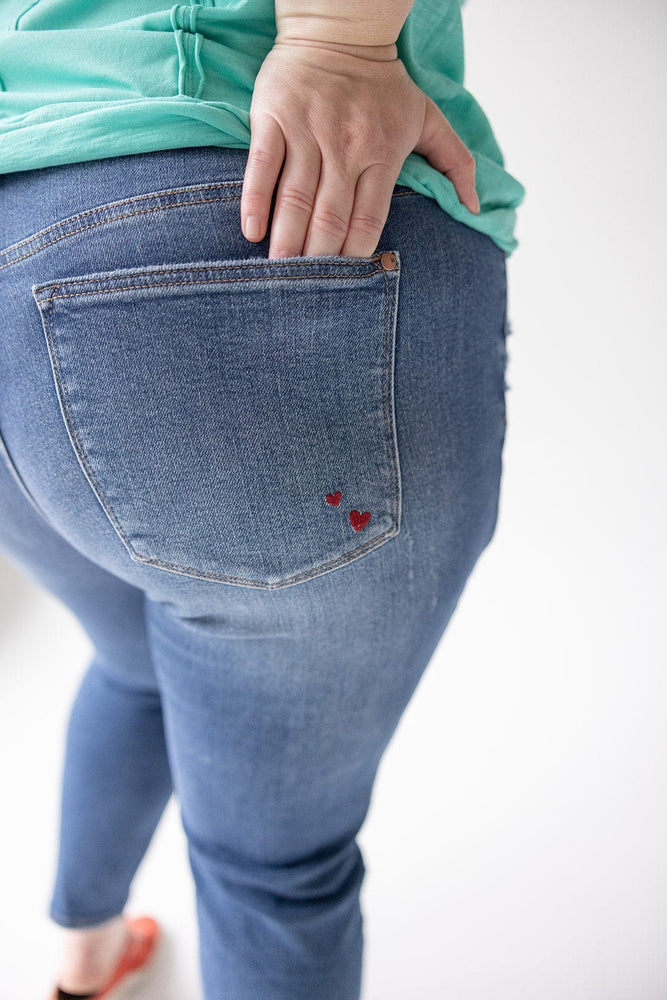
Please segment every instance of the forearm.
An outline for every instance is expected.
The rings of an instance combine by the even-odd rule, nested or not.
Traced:
[[[354,0],[344,0],[344,5],[335,3],[331,0],[275,0],[275,9],[278,41],[300,39],[308,41],[323,41],[376,49],[380,47],[388,49],[393,48],[403,25],[413,5],[415,0]]]

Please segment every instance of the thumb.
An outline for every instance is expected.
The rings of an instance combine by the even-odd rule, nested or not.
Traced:
[[[425,115],[422,132],[414,151],[424,156],[432,166],[447,177],[453,184],[460,202],[466,206],[474,215],[480,213],[480,205],[475,186],[475,177],[476,163],[472,154],[456,133],[443,113],[429,96],[424,94],[426,101]]]

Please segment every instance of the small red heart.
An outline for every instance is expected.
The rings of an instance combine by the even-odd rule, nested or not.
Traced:
[[[326,502],[333,506],[337,506],[340,502],[342,495],[341,491],[337,491],[333,494],[326,495]]]
[[[362,513],[356,510],[352,510],[349,515],[349,519],[353,529],[357,532],[363,529],[369,521],[371,516],[370,512],[366,511]]]

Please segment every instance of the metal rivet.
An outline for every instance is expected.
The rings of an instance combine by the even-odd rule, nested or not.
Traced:
[[[381,266],[386,270],[394,270],[397,266],[397,260],[396,255],[392,252],[385,252],[381,254],[380,260]]]

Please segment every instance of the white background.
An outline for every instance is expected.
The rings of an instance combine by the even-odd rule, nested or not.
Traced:
[[[469,1],[464,8],[468,87],[488,114],[510,170],[528,189],[516,232],[521,245],[508,262],[510,311],[508,421],[500,518],[495,537],[481,558],[381,767],[369,818],[360,837],[368,869],[364,895],[367,943],[364,1000],[664,1000],[667,995],[667,883],[665,575],[666,433],[665,128],[667,7],[662,0]],[[67,711],[91,648],[68,611],[5,563],[0,564],[2,828],[0,860],[0,987],[15,1000],[46,999],[56,970],[60,931],[46,917],[55,853],[62,744]],[[152,911],[164,922],[170,942],[150,997],[159,1000],[199,1000],[193,891],[173,799],[137,878],[129,912]]]

